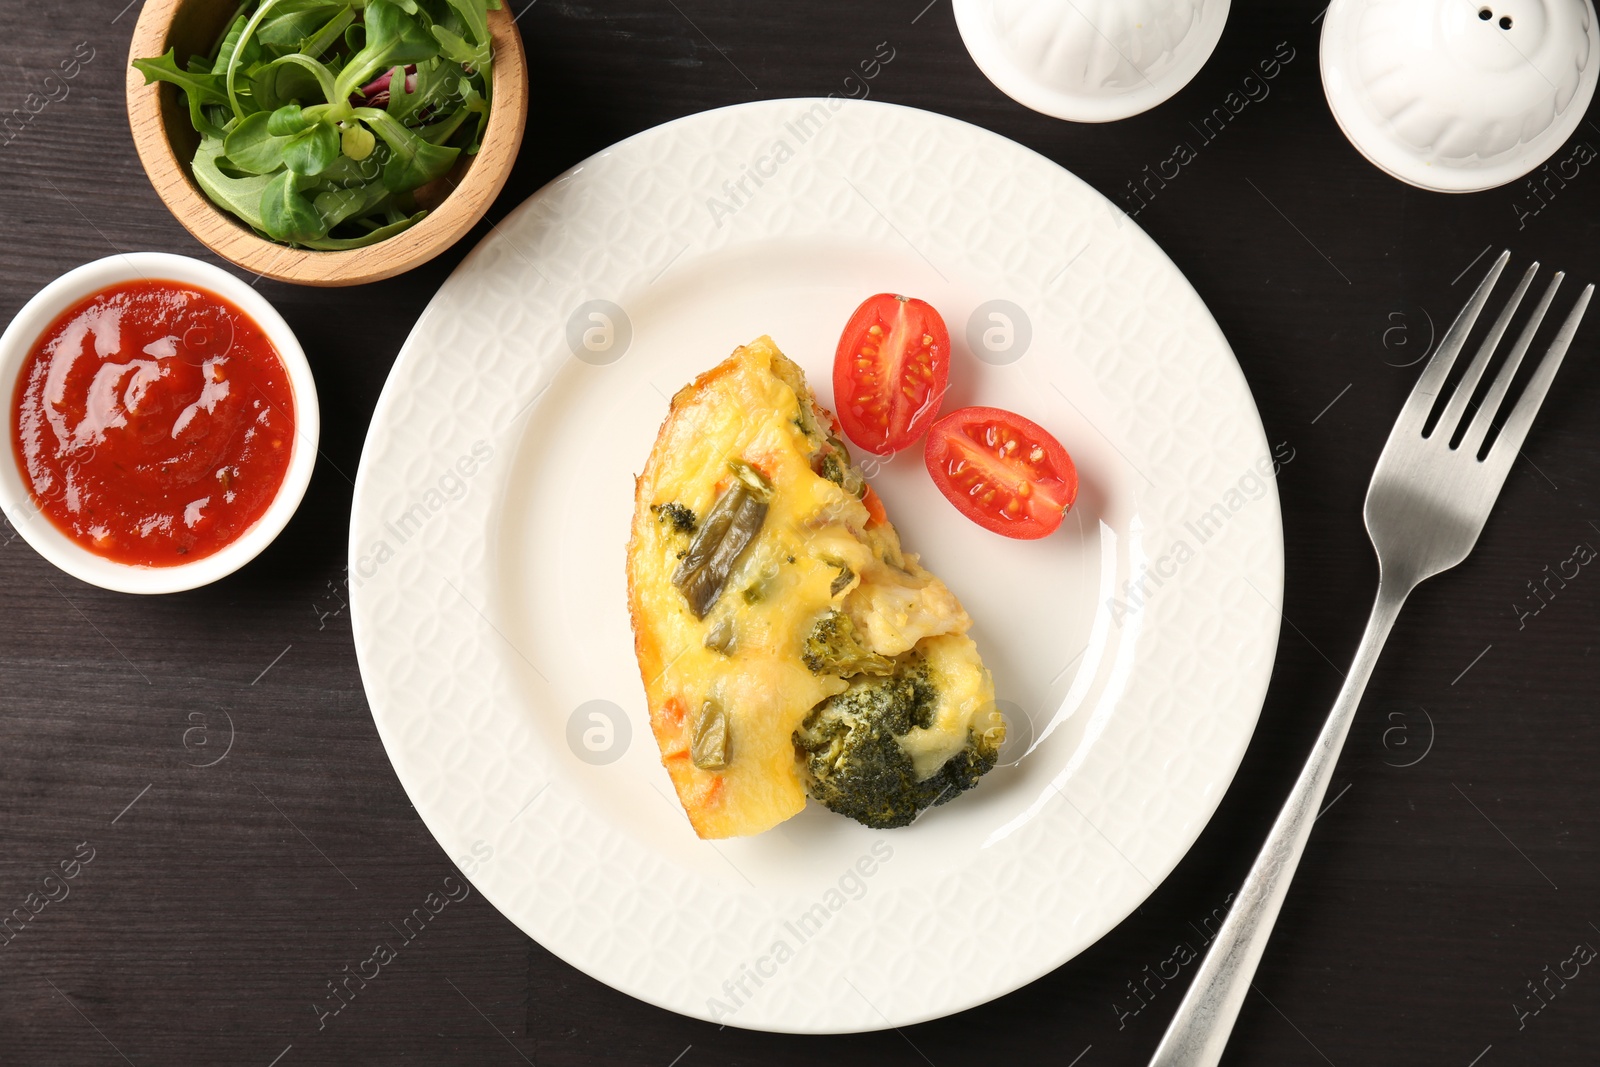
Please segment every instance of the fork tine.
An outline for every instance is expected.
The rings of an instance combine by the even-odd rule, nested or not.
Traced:
[[[1594,290],[1594,284],[1589,284],[1584,289],[1527,385],[1525,390],[1507,419],[1490,452],[1495,463],[1507,468],[1519,452],[1532,422],[1544,399],[1583,316]]]
[[[1501,341],[1513,316],[1539,268],[1539,264],[1536,260],[1528,268],[1511,297],[1496,319],[1451,396],[1443,413],[1433,429],[1434,435],[1443,432],[1443,440],[1447,442],[1451,440],[1495,350]]]
[[[1510,252],[1508,248],[1500,254],[1449,329],[1414,386],[1396,422],[1395,431],[1404,430],[1420,435],[1422,428],[1447,377],[1491,291],[1509,260]]]
[[[1478,453],[1491,428],[1495,416],[1553,300],[1565,277],[1564,272],[1556,272],[1492,384],[1460,445],[1460,450],[1474,456]]]

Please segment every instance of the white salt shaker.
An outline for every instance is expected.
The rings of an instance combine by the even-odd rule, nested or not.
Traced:
[[[1229,9],[1229,0],[953,0],[958,29],[978,68],[1003,92],[1025,106],[1054,117],[1083,122],[1102,122],[1125,118],[1147,110],[1171,97],[1196,75],[1218,43]]]
[[[1336,120],[1349,140],[1369,161],[1398,179],[1425,189],[1449,192],[1477,191],[1505,185],[1533,171],[1564,147],[1577,129],[1595,91],[1600,43],[1591,0],[1333,0],[1324,15],[1320,62],[1325,93]],[[1568,161],[1573,169],[1594,156],[1594,149],[1580,143],[1571,150],[1587,157]]]

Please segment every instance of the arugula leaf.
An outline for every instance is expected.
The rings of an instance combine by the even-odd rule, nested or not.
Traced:
[[[262,111],[271,112],[287,103],[304,99],[317,99],[321,90],[313,73],[297,65],[280,60],[256,62],[244,72],[245,88],[251,106]]]
[[[184,94],[190,115],[191,125],[200,133],[221,136],[221,130],[206,115],[204,107],[208,101],[225,104],[227,97],[221,92],[220,81],[207,71],[179,68],[175,60],[175,49],[170,49],[165,55],[156,58],[134,60],[133,66],[145,75],[147,85],[163,81],[175,84]]]
[[[406,91],[407,76],[404,67],[396,67],[391,69],[389,83],[389,97],[386,107],[388,114],[397,121],[404,121],[402,117],[416,108],[416,93]]]
[[[474,90],[469,90],[469,106],[458,108],[448,117],[439,122],[425,126],[418,130],[418,135],[432,144],[439,145],[445,144],[471,114],[470,99],[476,95]],[[469,154],[476,149],[469,147]]]
[[[475,70],[482,64],[486,63],[489,55],[488,50],[467,42],[464,38],[442,26],[436,24],[429,28],[432,34],[439,42],[443,54],[453,62]]]
[[[401,123],[410,124],[425,112],[432,111],[436,113],[450,103],[449,98],[455,83],[456,68],[438,56],[431,60],[417,64],[413,91],[397,95],[392,92],[386,109],[392,118]]]
[[[439,42],[444,55],[473,73],[481,75],[487,85],[492,64],[492,39],[488,26],[484,0],[449,0],[453,16],[450,23],[459,23],[462,32],[457,32],[455,25],[434,25],[429,29]]]
[[[348,188],[380,182],[383,164],[387,161],[389,150],[385,144],[379,143],[372,154],[364,160],[355,160],[347,156],[342,156],[315,178],[313,187],[317,189]]]
[[[256,36],[264,48],[279,55],[304,51],[305,42],[314,34],[321,30],[342,4],[322,2],[286,12],[280,7],[278,14],[262,23]]]
[[[348,5],[348,0],[285,0],[277,9],[280,14],[285,14],[314,9],[325,9]]]
[[[355,8],[346,5],[314,34],[303,43],[299,54],[306,58],[315,59],[319,58],[337,41],[341,40],[347,28],[351,26],[355,17]],[[331,98],[332,92],[331,85],[324,90]]]
[[[335,94],[341,100],[347,98],[360,86],[382,69],[397,65],[402,66],[429,58],[438,53],[438,47],[417,19],[412,18],[390,0],[367,0],[364,11],[365,45],[351,59],[336,81]]]
[[[260,212],[264,230],[276,240],[300,244],[326,237],[328,228],[309,200],[298,189],[298,176],[290,170],[278,172],[266,186],[261,195]]]
[[[386,112],[369,108],[356,108],[355,115],[362,120],[389,145],[392,154],[383,171],[383,182],[386,188],[398,192],[414,189],[447,173],[454,164],[461,149],[430,144],[415,132],[393,120]]]
[[[164,55],[151,59],[134,59],[133,66],[145,75],[146,85],[160,81],[175,84],[187,94],[201,103],[226,104],[227,98],[221,77],[212,73],[191,71],[181,68],[176,64],[176,48],[171,48]]]
[[[220,137],[205,136],[202,140],[192,164],[192,173],[197,183],[210,199],[258,231],[265,231],[261,210],[263,192],[271,179],[265,176],[233,178],[222,173],[217,164],[218,159],[224,156],[223,141]]]
[[[411,146],[396,149],[384,168],[383,181],[386,187],[394,191],[409,191],[442,177],[450,171],[460,153],[460,148],[436,146],[417,138]]]
[[[346,239],[330,238],[312,239],[302,242],[306,247],[319,250],[345,250],[365,247],[377,244],[413,226],[429,213],[423,209],[408,217],[402,217],[394,222],[376,229],[360,237]]]
[[[248,66],[260,54],[260,44],[254,38],[255,29],[281,0],[261,0],[259,7],[248,19],[237,35],[225,69],[225,89],[236,117],[243,118],[245,114],[239,102],[236,84],[237,72],[242,64]],[[228,54],[225,46],[223,54]]]
[[[451,7],[458,13],[470,32],[474,43],[486,49],[490,44],[491,38],[487,22],[487,13],[488,7],[484,0],[448,0]]]
[[[364,216],[382,207],[386,199],[393,195],[378,182],[367,185],[329,189],[318,193],[313,199],[313,207],[325,221],[330,231],[348,219]]]
[[[463,103],[454,117],[459,121],[469,115],[477,115],[477,122],[473,137],[466,150],[469,155],[475,155],[480,147],[489,116],[489,103],[469,80],[462,79]]]
[[[324,98],[328,97],[333,91],[335,75],[327,66],[310,56],[299,53],[292,53],[273,60],[268,69],[285,70],[290,67],[299,68],[296,72],[309,76],[315,89],[323,94]],[[280,96],[284,95],[282,89],[283,81],[280,75]],[[310,98],[310,88],[304,92],[304,98]],[[293,97],[300,98],[301,94],[296,90]]]
[[[249,15],[242,10],[231,24],[218,47],[217,55],[211,67],[213,73],[225,76],[244,31],[249,21]]]

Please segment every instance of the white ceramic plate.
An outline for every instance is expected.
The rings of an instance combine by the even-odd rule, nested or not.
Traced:
[[[1213,319],[1175,267],[1124,214],[1056,164],[984,130],[916,109],[835,99],[766,101],[695,115],[629,138],[565,173],[503,220],[438,292],[403,349],[375,412],[356,486],[350,561],[355,642],[375,721],[402,783],[428,827],[488,900],[548,949],[607,984],[667,1009],[745,1027],[800,1032],[862,1031],[934,1018],[990,1000],[1059,966],[1123,919],[1179,861],[1212,813],[1246,749],[1269,678],[1280,616],[1283,544],[1269,448],[1239,368]],[[694,837],[658,760],[631,643],[623,566],[634,484],[674,390],[762,332],[801,364],[825,402],[836,335],[860,299],[879,290],[917,294],[943,311],[955,343],[948,408],[977,402],[1012,408],[1051,428],[1075,455],[1084,488],[1062,531],[1041,542],[1009,542],[966,521],[936,492],[914,448],[871,474],[906,543],[962,597],[1012,725],[1005,760],[976,790],[900,831],[876,832],[816,806],[760,837],[712,843]]]

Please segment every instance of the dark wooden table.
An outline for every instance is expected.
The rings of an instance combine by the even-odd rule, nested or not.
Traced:
[[[48,565],[6,527],[0,542],[0,910],[41,908],[0,951],[0,1064],[452,1064],[971,1063],[1144,1064],[1195,966],[1180,964],[1244,873],[1335,693],[1362,626],[1377,573],[1359,517],[1368,475],[1421,358],[1495,248],[1600,279],[1600,173],[1458,197],[1418,192],[1380,174],[1341,137],[1324,102],[1317,67],[1319,3],[1237,2],[1218,51],[1190,87],[1149,114],[1101,127],[1059,123],[1011,103],[978,74],[959,41],[948,1],[756,3],[727,0],[543,0],[519,18],[532,65],[532,114],[518,167],[490,218],[497,218],[562,170],[620,138],[681,115],[745,100],[837,92],[858,61],[887,40],[896,57],[872,84],[872,97],[947,113],[998,131],[1055,159],[1133,211],[1130,187],[1186,141],[1198,151],[1136,216],[1194,283],[1236,349],[1273,442],[1288,441],[1297,457],[1280,478],[1287,546],[1286,626],[1260,726],[1232,788],[1192,852],[1134,916],[1059,971],[982,1009],[899,1032],[803,1039],[719,1028],[640,1004],[556,960],[475,895],[441,915],[401,959],[320,1030],[314,1003],[454,867],[410,807],[372,727],[341,596],[351,485],[368,419],[392,360],[422,306],[488,224],[432,264],[393,281],[341,293],[260,283],[301,336],[320,384],[325,455],[297,517],[264,556],[235,576],[194,594],[138,599],[83,586]],[[1390,641],[1228,1053],[1231,1064],[1591,1064],[1600,1031],[1599,941],[1600,683],[1600,576],[1587,567],[1538,601],[1529,592],[1583,545],[1600,545],[1598,320],[1585,327],[1475,553],[1459,570],[1417,592]],[[0,136],[0,317],[61,271],[117,250],[155,249],[209,258],[155,198],[135,157],[123,111],[123,67],[138,0],[0,4],[0,118],[17,115]],[[1283,69],[1209,141],[1193,127],[1274,55]],[[1556,158],[1595,157],[1600,127],[1588,121]],[[74,53],[83,63],[69,83],[43,81]]]

